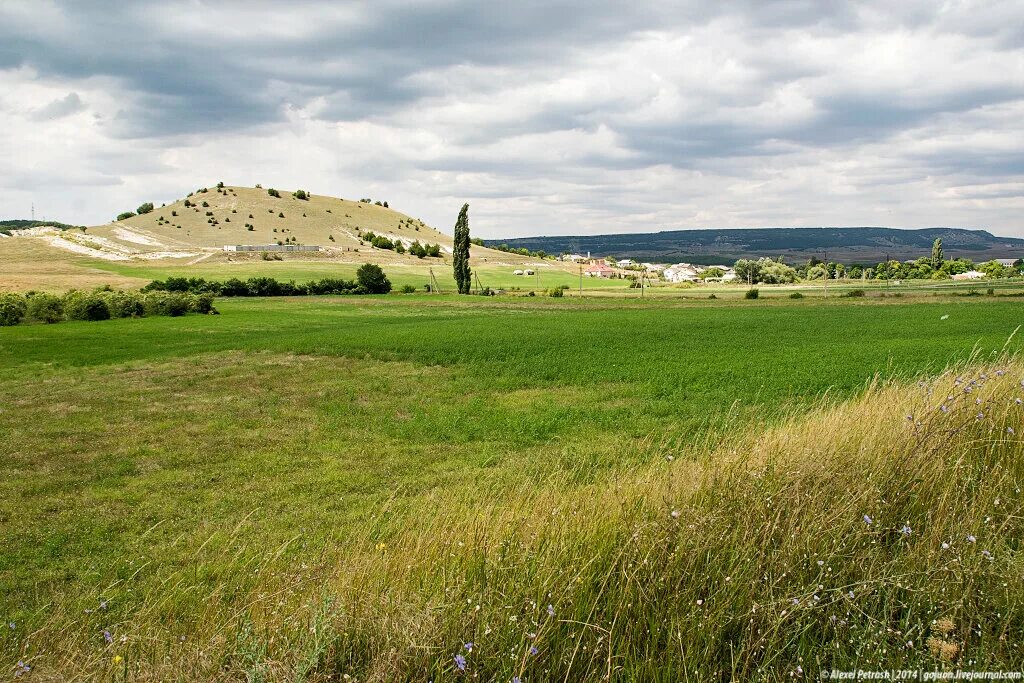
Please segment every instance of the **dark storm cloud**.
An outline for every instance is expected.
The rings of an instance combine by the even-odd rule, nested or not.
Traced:
[[[119,82],[126,98],[140,96],[117,117],[117,134],[142,137],[241,127],[282,120],[285,103],[301,105],[316,94],[327,98],[327,107],[319,114],[326,119],[352,120],[380,115],[435,94],[407,82],[418,73],[459,64],[520,66],[541,64],[554,71],[575,52],[617,42],[637,32],[701,24],[730,13],[738,13],[753,26],[766,29],[806,25],[841,25],[854,20],[846,3],[790,1],[725,3],[714,9],[708,3],[532,2],[507,3],[455,2],[377,2],[345,16],[332,15],[333,2],[252,3],[157,2],[58,2],[34,24],[26,19],[0,22],[0,68],[30,67],[47,76],[71,79],[110,76]],[[271,30],[284,17],[295,23],[299,30],[283,34]],[[282,83],[299,90],[298,101],[287,100]]]

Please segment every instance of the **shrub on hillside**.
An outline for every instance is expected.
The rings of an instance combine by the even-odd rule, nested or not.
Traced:
[[[27,317],[40,322],[51,324],[59,322],[64,319],[64,306],[61,298],[50,294],[38,293],[27,298]]]
[[[745,292],[744,298],[749,300],[758,299],[759,297],[759,290],[756,288],[752,288]]]
[[[801,292],[797,291],[793,291],[789,296],[790,299],[800,299],[804,298],[804,296]]]
[[[406,284],[402,286],[400,291],[405,294],[410,294],[415,292],[416,288],[410,284]]]
[[[293,193],[293,197],[300,200],[308,200],[309,196],[305,191],[300,189],[301,190],[297,190]]]
[[[562,298],[564,295],[564,290],[560,288],[556,287],[549,290],[548,295],[549,297],[558,298]]]
[[[22,321],[25,316],[27,307],[25,298],[16,294],[0,294],[0,326],[11,326],[16,325]]]
[[[150,213],[154,210],[154,206],[152,202],[148,202],[139,206],[136,211],[138,215],[142,215]]]
[[[107,302],[102,294],[73,291],[65,295],[64,302],[65,314],[68,320],[91,321],[110,320],[111,314]]]
[[[385,294],[391,291],[392,286],[384,271],[377,265],[368,263],[361,266],[358,270],[356,276],[359,284],[367,293],[374,294]]]
[[[122,221],[137,215],[133,212],[127,211],[129,212],[123,212],[117,215],[116,221]]]
[[[273,188],[269,188],[267,191],[268,195],[276,198],[280,198],[280,196],[281,196],[279,191]]]

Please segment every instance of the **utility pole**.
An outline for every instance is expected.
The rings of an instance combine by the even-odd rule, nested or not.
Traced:
[[[579,270],[579,295],[582,299],[583,279],[583,270],[582,263],[578,264]]]

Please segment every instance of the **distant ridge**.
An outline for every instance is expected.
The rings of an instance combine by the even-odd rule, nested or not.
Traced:
[[[1024,258],[1024,239],[996,236],[985,230],[943,227],[916,229],[901,229],[881,227],[828,227],[715,229],[697,229],[642,233],[583,236],[547,236],[485,241],[488,246],[507,245],[511,247],[545,251],[550,254],[577,253],[664,262],[687,261],[698,263],[730,262],[740,258],[781,256],[792,263],[820,256],[827,250],[830,261],[874,263],[888,258],[903,260],[916,258],[929,254],[933,241],[941,237],[946,256],[963,257],[978,261],[1000,258]]]

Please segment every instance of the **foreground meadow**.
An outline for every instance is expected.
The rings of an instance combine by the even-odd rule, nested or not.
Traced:
[[[1024,449],[1017,437],[1024,375],[1013,330],[1024,320],[1016,301],[720,303],[662,305],[607,301],[407,299],[390,297],[217,301],[222,314],[0,329],[0,607],[3,665],[44,680],[496,680],[782,680],[831,668],[922,667],[1010,668],[1021,665],[1021,486]]]

